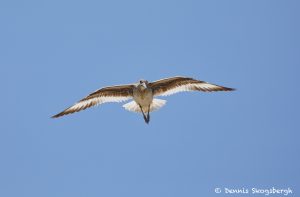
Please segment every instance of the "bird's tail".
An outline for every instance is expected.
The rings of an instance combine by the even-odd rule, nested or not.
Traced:
[[[166,100],[158,99],[153,99],[153,100],[150,106],[150,112],[157,110],[164,106],[166,104]]]
[[[159,109],[165,105],[166,104],[166,100],[158,99],[153,99],[153,100],[150,106],[150,111],[148,112],[151,112]],[[126,110],[139,113],[143,113],[142,112],[139,106],[135,101],[131,101],[131,102],[124,104],[123,106]],[[144,110],[144,112],[146,112],[149,110],[147,109]]]

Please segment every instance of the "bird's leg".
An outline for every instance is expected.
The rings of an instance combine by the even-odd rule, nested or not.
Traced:
[[[140,104],[139,106],[143,115],[143,117],[146,123],[148,124],[149,122],[148,118],[146,117],[144,112]]]
[[[148,108],[147,117],[149,123],[150,120],[150,106],[149,104]]]

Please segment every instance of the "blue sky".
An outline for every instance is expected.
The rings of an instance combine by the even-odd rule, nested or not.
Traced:
[[[300,183],[299,136],[299,72],[300,56],[299,1],[233,1],[89,1],[55,1],[18,0],[0,2],[0,32],[1,100],[2,104],[0,116],[0,196],[11,197],[31,197],[100,196],[115,197],[122,196],[138,197],[224,196],[214,193],[214,188],[252,188],[291,187],[296,194]],[[152,113],[150,125],[145,125],[141,115],[125,111],[120,104],[107,104],[59,119],[49,119],[53,115],[62,110],[98,88],[111,85],[135,82],[141,78],[153,80],[177,75],[187,76],[238,89],[234,92],[202,93],[184,93],[164,98],[168,100],[167,105],[157,112]]]

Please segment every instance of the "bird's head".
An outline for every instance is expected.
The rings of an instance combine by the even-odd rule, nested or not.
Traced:
[[[148,86],[148,81],[146,80],[141,79],[139,82],[139,86],[144,89],[146,89]]]

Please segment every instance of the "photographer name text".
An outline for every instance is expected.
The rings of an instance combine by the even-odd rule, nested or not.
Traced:
[[[245,187],[239,188],[232,188],[226,187],[220,188],[222,187],[218,187],[213,191],[218,194],[222,193],[229,194],[259,194],[267,196],[277,194],[286,196],[290,194],[293,194],[293,190],[290,187],[286,188],[278,188],[274,187],[268,188],[254,188],[256,187],[250,188],[243,188]]]

